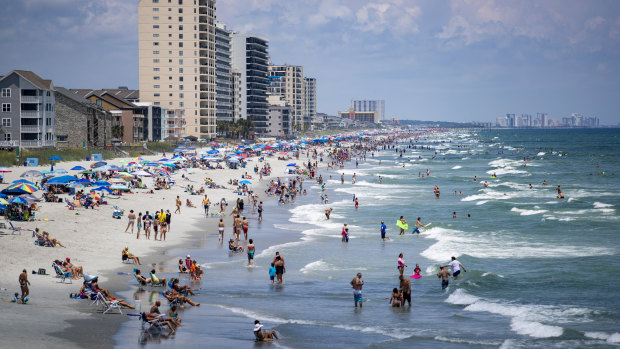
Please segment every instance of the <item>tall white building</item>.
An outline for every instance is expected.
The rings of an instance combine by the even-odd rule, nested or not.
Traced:
[[[256,36],[243,34],[233,33],[231,42],[232,50],[232,69],[239,75],[233,78],[238,81],[238,91],[235,92],[237,99],[234,106],[239,109],[235,111],[240,119],[244,119],[251,120],[254,125],[254,131],[260,135],[268,133],[268,110],[269,108],[267,100],[268,78],[268,40]]]
[[[304,123],[308,124],[309,123],[311,124],[316,117],[316,78],[304,77],[303,90],[303,104],[304,108],[303,113],[304,119]]]
[[[215,50],[216,92],[216,113],[217,121],[233,121],[233,81],[231,71],[231,48],[230,44],[231,38],[231,33],[224,24],[220,22],[216,23]]]
[[[155,105],[170,109],[184,109],[186,121],[185,126],[185,135],[208,139],[215,137],[216,127],[216,67],[215,30],[215,0],[140,0],[138,6],[139,58],[139,85],[141,102],[151,102]]]
[[[382,122],[385,118],[385,100],[357,100],[353,99],[351,102],[351,109],[356,112],[377,112],[378,120]]]
[[[282,97],[287,102],[291,109],[291,120],[293,128],[299,130],[305,129],[304,121],[304,99],[303,86],[304,82],[302,66],[286,65],[269,65],[269,81],[270,79],[269,92],[270,95]]]

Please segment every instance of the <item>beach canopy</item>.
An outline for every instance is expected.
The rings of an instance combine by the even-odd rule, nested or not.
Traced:
[[[79,179],[78,178],[68,175],[64,175],[66,176],[55,177],[48,180],[47,184],[67,184],[73,181],[77,181]]]
[[[87,169],[81,166],[74,166],[74,167],[69,170],[78,170],[82,171]]]
[[[241,184],[253,184],[248,180],[243,180],[238,182]]]
[[[80,179],[76,182],[80,183],[87,184],[92,184],[92,183],[89,179],[85,178],[81,178],[83,179]]]
[[[17,179],[19,180],[15,180],[11,182],[12,184],[19,183],[25,183],[33,185],[34,185],[36,184],[32,182],[24,179]]]
[[[25,198],[19,197],[15,197],[8,202],[11,204],[27,204],[28,202]]]
[[[30,170],[21,174],[20,177],[34,177],[43,176],[43,173],[40,171],[34,170]]]
[[[62,158],[58,156],[53,156],[47,159],[53,161],[59,160],[62,160]]]

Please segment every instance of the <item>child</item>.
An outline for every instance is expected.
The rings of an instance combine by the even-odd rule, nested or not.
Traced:
[[[421,276],[421,270],[418,263],[417,265],[416,263],[416,266],[414,270],[415,275]]]
[[[274,286],[274,280],[276,273],[275,263],[271,263],[271,265],[269,269],[269,273],[272,286],[273,284]]]

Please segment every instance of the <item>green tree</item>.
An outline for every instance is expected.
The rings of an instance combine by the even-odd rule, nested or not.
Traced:
[[[124,132],[124,127],[121,125],[114,125],[111,130],[112,132],[112,137],[119,139],[122,139]]]

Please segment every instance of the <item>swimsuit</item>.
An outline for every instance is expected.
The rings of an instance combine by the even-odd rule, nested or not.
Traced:
[[[248,260],[252,260],[254,257],[254,251],[249,251],[247,252],[248,256]]]
[[[282,266],[275,266],[276,270],[276,274],[283,274],[284,272],[284,267]]]
[[[359,302],[363,302],[362,291],[360,290],[353,290],[354,300],[354,301]]]

